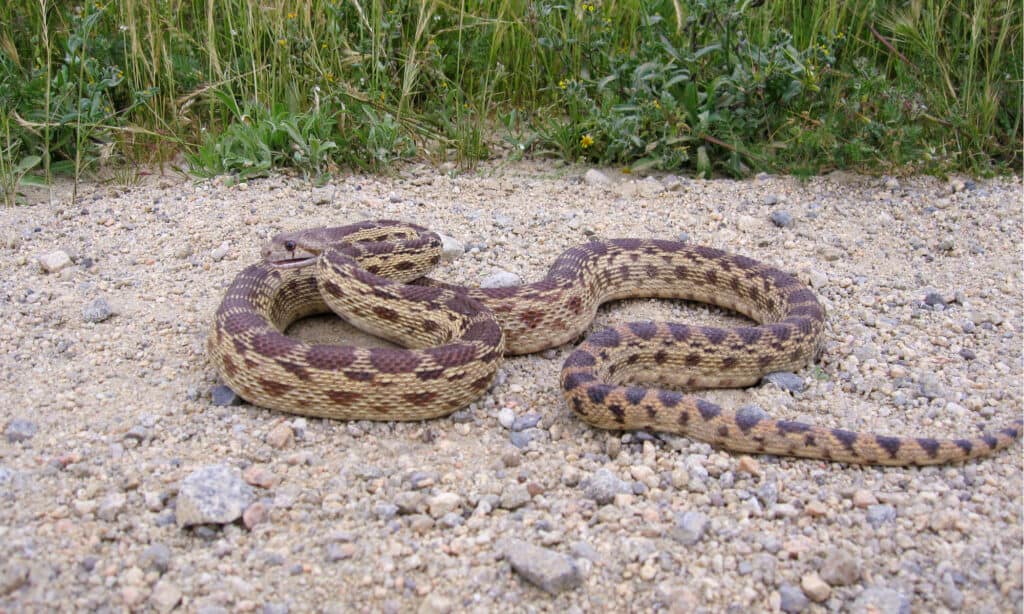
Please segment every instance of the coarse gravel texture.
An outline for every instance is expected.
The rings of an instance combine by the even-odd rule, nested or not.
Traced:
[[[0,210],[0,611],[187,611],[191,612],[448,611],[908,612],[913,611],[1021,612],[1022,598],[1022,460],[1020,444],[989,459],[936,468],[876,468],[724,452],[682,436],[597,431],[570,414],[557,388],[559,367],[572,346],[506,360],[493,390],[466,410],[426,423],[345,423],[297,417],[240,404],[223,392],[204,351],[205,337],[224,288],[276,231],[395,217],[428,226],[461,243],[433,276],[467,285],[498,277],[540,278],[559,252],[592,236],[682,238],[754,257],[793,272],[816,288],[830,315],[821,361],[796,374],[752,389],[706,393],[725,406],[839,427],[902,435],[965,436],[1006,424],[1022,412],[1022,186],[1019,178],[982,181],[864,177],[839,172],[807,181],[766,175],[742,181],[628,176],[616,171],[524,163],[496,164],[466,172],[412,165],[389,176],[344,176],[322,187],[282,175],[238,185],[155,175],[132,187],[85,186],[74,204],[63,189],[49,202]],[[602,308],[594,327],[637,319],[736,324],[743,319],[703,305],[633,299]],[[300,338],[370,342],[330,315],[292,327]],[[188,479],[198,494],[187,520],[175,516],[180,490]]]

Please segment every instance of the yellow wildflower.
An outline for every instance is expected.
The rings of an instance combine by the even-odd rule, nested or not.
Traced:
[[[581,138],[580,145],[582,149],[586,149],[594,144],[594,140],[590,134],[586,134]]]

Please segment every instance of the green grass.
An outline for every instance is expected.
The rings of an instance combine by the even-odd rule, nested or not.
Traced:
[[[113,0],[76,6],[51,0],[14,0],[0,7],[0,108],[4,118],[0,158],[5,198],[16,189],[16,172],[63,173],[78,177],[101,166],[152,163],[183,151],[197,174],[235,173],[240,179],[287,165],[319,178],[342,166],[377,170],[404,158],[454,159],[466,165],[495,154],[504,140],[516,155],[551,154],[574,160],[648,168],[742,175],[753,170],[816,172],[842,167],[881,172],[968,172],[986,174],[1019,169],[1021,162],[1022,10],[1019,2],[970,0],[861,1],[608,0],[604,2],[501,0],[317,0],[307,3],[236,0]]]

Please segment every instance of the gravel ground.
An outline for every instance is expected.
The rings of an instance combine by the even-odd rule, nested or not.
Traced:
[[[465,252],[434,275],[474,285],[496,274],[537,280],[559,252],[594,235],[682,238],[758,258],[795,273],[819,292],[830,318],[823,358],[792,381],[706,395],[730,408],[753,403],[775,416],[890,434],[960,436],[1007,423],[1022,412],[1021,179],[990,181],[869,178],[840,173],[809,180],[764,176],[746,181],[633,178],[611,171],[521,164],[489,166],[464,176],[429,167],[410,167],[392,177],[349,176],[321,188],[285,175],[238,185],[154,176],[131,188],[89,186],[74,205],[62,190],[54,202],[0,210],[0,611],[173,610],[202,612],[407,611],[548,611],[1021,612],[1022,597],[1022,461],[1020,445],[989,459],[936,469],[864,468],[814,461],[735,455],[683,437],[598,431],[574,418],[557,391],[558,370],[570,347],[507,360],[492,391],[465,411],[428,423],[346,423],[300,418],[232,402],[205,357],[204,338],[224,288],[276,231],[383,217],[416,221],[460,241]],[[596,325],[648,318],[727,323],[743,320],[704,305],[636,299],[602,308]],[[335,317],[321,317],[295,327],[298,337],[344,339],[351,334]]]

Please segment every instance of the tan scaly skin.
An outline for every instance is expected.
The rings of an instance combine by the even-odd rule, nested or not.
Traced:
[[[486,392],[503,354],[524,354],[575,341],[589,327],[600,303],[631,296],[697,300],[733,309],[760,324],[726,329],[637,321],[593,334],[569,356],[562,369],[561,386],[571,408],[588,423],[606,429],[650,429],[690,436],[733,451],[787,455],[863,464],[912,465],[946,463],[984,456],[1011,445],[1021,432],[1021,419],[994,434],[952,439],[883,436],[776,420],[754,410],[729,411],[705,400],[645,385],[661,384],[680,389],[751,386],[771,371],[797,371],[816,356],[824,329],[825,313],[813,292],[788,274],[745,257],[677,242],[639,239],[601,240],[574,247],[561,254],[541,281],[510,288],[466,288],[420,277],[440,259],[440,238],[420,226],[395,221],[370,221],[343,227],[321,228],[278,235],[263,249],[264,261],[244,269],[230,286],[218,311],[208,345],[212,360],[227,383],[244,398],[256,404],[293,413],[338,419],[417,420],[447,415]],[[281,334],[297,318],[332,310],[358,327],[412,349],[372,348],[304,343]]]

